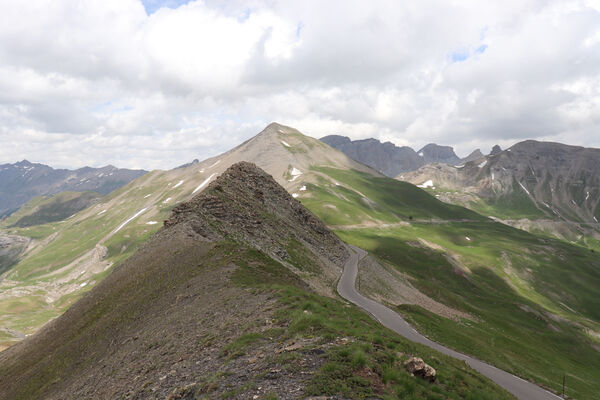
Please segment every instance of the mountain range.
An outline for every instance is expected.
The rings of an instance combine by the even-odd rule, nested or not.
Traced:
[[[122,397],[127,398],[305,398],[313,396],[353,398],[514,398],[508,393],[461,362],[400,337],[336,295],[336,284],[353,245],[368,252],[358,263],[357,289],[371,301],[386,305],[430,338],[559,394],[565,375],[569,397],[592,400],[600,389],[600,314],[599,291],[600,243],[585,232],[577,243],[533,230],[527,232],[489,218],[487,211],[502,212],[501,206],[460,185],[451,191],[426,174],[427,168],[484,172],[489,163],[494,176],[511,162],[543,156],[537,147],[502,151],[454,166],[438,163],[424,167],[411,183],[390,178],[324,143],[274,122],[253,138],[224,154],[168,171],[151,171],[65,218],[54,213],[68,198],[52,197],[30,203],[0,223],[0,231],[21,249],[9,254],[13,261],[0,276],[0,347],[0,381],[0,398]],[[561,157],[566,161],[550,173],[554,190],[563,190],[564,170],[594,170],[594,153],[585,149],[577,156],[554,152],[546,158]],[[414,355],[438,371],[435,384],[411,375],[403,365]],[[468,197],[467,208],[444,196]],[[527,215],[529,208],[512,206],[515,215]],[[426,154],[441,158],[447,151],[428,149]],[[508,191],[503,203],[526,192]],[[539,177],[544,164],[530,164]],[[596,182],[586,174],[586,188]],[[496,166],[494,158],[508,158]]]
[[[457,156],[452,147],[439,145],[431,143],[416,151],[407,146],[399,147],[390,142],[382,143],[376,139],[352,140],[348,137],[337,135],[331,135],[320,138],[320,140],[341,151],[353,159],[371,167],[389,177],[396,177],[399,173],[414,171],[427,164],[436,163],[442,163],[456,165],[477,159],[484,156],[478,148],[466,157],[462,159]],[[500,148],[496,145],[491,152],[497,152]]]
[[[147,171],[120,169],[110,165],[100,168],[85,167],[76,170],[54,169],[46,165],[25,160],[12,164],[0,164],[0,218],[11,214],[33,198],[39,196],[49,196],[68,191],[81,192],[90,191],[102,194],[107,194],[118,188],[143,175]]]

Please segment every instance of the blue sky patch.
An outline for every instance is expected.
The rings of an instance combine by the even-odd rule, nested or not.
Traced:
[[[174,9],[186,4],[193,0],[142,0],[142,2],[146,11],[147,15],[150,15],[159,10],[159,9],[164,7]]]

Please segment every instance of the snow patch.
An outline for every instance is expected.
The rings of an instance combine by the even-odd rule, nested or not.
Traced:
[[[306,186],[302,186],[299,190],[301,191],[305,191],[306,190]]]
[[[464,238],[468,241],[471,241],[471,238],[467,236]]]
[[[149,197],[152,195],[150,194],[146,194],[148,195],[144,196],[144,199]]]
[[[171,197],[169,197],[161,203],[164,203],[162,204],[168,203],[171,199]]]
[[[575,201],[573,200],[570,201],[575,205],[577,205]]]
[[[291,173],[292,177],[293,178],[288,181],[291,182],[292,182],[299,177],[302,173],[301,171],[294,167],[293,166]]]
[[[487,159],[485,160],[478,165],[479,168],[483,168],[487,163]]]
[[[427,180],[427,181],[420,185],[417,185],[417,187],[422,188],[433,187],[433,181],[431,180]]]
[[[214,167],[220,163],[221,161],[222,160],[217,160],[215,163],[208,167],[209,169]]]
[[[525,192],[529,195],[530,195],[530,193],[521,182],[518,182],[519,184]]]
[[[139,211],[135,214],[120,225],[113,233],[117,233],[119,231],[126,225],[134,219],[140,215],[147,210],[147,208],[143,208],[143,209]]]
[[[148,225],[154,225],[158,223],[157,221],[149,221],[145,224]]]
[[[464,167],[464,164],[460,164],[462,165],[455,166],[455,168],[460,169]]]
[[[183,181],[185,180],[181,180],[171,189],[174,189],[178,187],[185,182]]]
[[[585,200],[587,201],[589,199],[590,195],[589,190],[587,193],[586,191],[586,196]]]
[[[286,147],[291,147],[288,143],[282,140],[281,143]]]
[[[598,222],[597,218],[595,216],[593,217],[596,222]]]
[[[196,188],[196,189],[191,193],[194,194],[199,190],[201,189],[209,183],[212,178],[217,174],[215,173],[213,173]]]
[[[105,209],[101,211],[97,214],[99,216],[103,214],[108,210],[106,209]]]
[[[422,157],[424,156],[423,152],[418,153],[419,156]]]
[[[494,180],[495,178],[495,176],[493,172],[492,171],[491,179]]]
[[[80,287],[85,287],[88,283],[89,282],[84,282],[80,284]]]
[[[277,129],[277,132],[284,134],[286,133],[281,129]]]
[[[292,196],[294,198],[296,198],[300,195],[297,193],[293,193]]]

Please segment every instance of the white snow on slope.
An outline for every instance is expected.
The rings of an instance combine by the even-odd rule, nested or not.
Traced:
[[[148,225],[154,225],[158,223],[157,221],[149,221],[145,224]]]
[[[84,282],[80,284],[80,287],[85,287],[88,283],[89,282]]]
[[[288,143],[282,140],[281,143],[286,147],[291,147]]]
[[[217,160],[215,163],[208,167],[209,169],[217,165],[221,162],[221,160]]]
[[[300,195],[297,193],[293,193],[292,196],[294,198],[296,198]]]
[[[291,172],[292,178],[289,182],[292,182],[299,177],[302,173],[301,171],[294,167],[293,167]]]
[[[98,216],[103,214],[108,210],[106,209],[105,209],[101,211],[97,214]]]
[[[192,193],[193,194],[195,194],[198,190],[202,189],[205,185],[209,183],[212,178],[217,174],[215,173],[213,173],[196,188]]]
[[[495,176],[493,172],[492,171],[491,179],[494,180],[495,178]]]
[[[301,191],[305,191],[306,190],[306,186],[302,186],[299,190]]]
[[[589,199],[590,195],[589,190],[587,193],[586,191],[586,196],[585,200],[587,201]]]
[[[147,210],[147,208],[143,208],[143,209],[139,211],[135,214],[120,225],[113,233],[117,233],[120,230],[126,225],[134,219],[140,215]]]
[[[485,160],[478,165],[479,169],[480,168],[484,167],[487,163],[487,159]]]
[[[174,189],[178,187],[185,182],[183,181],[185,180],[181,180],[171,189]]]
[[[171,197],[169,197],[161,203],[165,204],[163,203],[168,203],[171,199]]]
[[[144,199],[149,197],[152,195],[150,194],[146,194],[148,195],[144,196]]]
[[[596,222],[598,222],[597,218],[595,216],[593,217]]]
[[[530,195],[530,193],[521,182],[518,182],[519,184],[525,192],[529,195]]]
[[[423,155],[423,152],[418,153],[418,155],[422,157],[423,157],[424,153]]]
[[[577,205],[575,201],[573,200],[570,201],[575,205]]]
[[[471,238],[467,236],[464,238],[468,241],[471,241]]]
[[[427,181],[420,185],[417,185],[417,187],[422,188],[433,187],[433,181],[431,180],[427,180]]]

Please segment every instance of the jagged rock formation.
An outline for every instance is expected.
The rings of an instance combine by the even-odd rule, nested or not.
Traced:
[[[453,190],[475,194],[489,202],[501,206],[514,208],[517,212],[521,209],[541,217],[591,223],[597,223],[600,219],[600,149],[586,148],[555,143],[529,140],[516,144],[505,151],[470,162],[459,168],[437,164],[425,166],[414,172],[403,175],[403,180],[418,184],[431,180],[435,186]]]
[[[459,164],[461,160],[455,153],[452,147],[448,146],[442,146],[432,143],[430,143],[417,152],[418,154],[424,158],[425,164],[436,163],[443,163],[448,164],[455,165]]]
[[[481,158],[484,157],[483,153],[479,150],[481,149],[477,149],[471,153],[466,157],[461,159],[459,163],[463,164],[467,162],[476,160]]]
[[[336,135],[332,135],[321,138],[320,140],[341,151],[350,157],[375,169],[387,176],[393,177],[403,172],[413,171],[425,164],[424,160],[412,148],[405,146],[399,147],[390,142],[381,143],[379,140],[373,139],[358,140],[352,141],[347,137]]]
[[[413,171],[429,163],[445,163],[454,165],[484,156],[478,149],[466,158],[461,160],[454,152],[453,148],[449,146],[442,146],[435,144],[428,144],[417,153],[412,148],[405,146],[399,147],[390,142],[382,143],[377,139],[351,140],[347,137],[338,135],[330,135],[319,139],[332,147],[341,151],[349,157],[377,170],[386,176],[394,177],[401,173]]]
[[[309,248],[321,257],[326,258],[333,263],[340,265],[348,256],[347,251],[337,236],[330,232],[322,222],[293,197],[269,175],[252,163],[240,162],[230,167],[209,186],[205,192],[189,201],[178,206],[173,210],[173,214],[165,223],[165,227],[176,225],[184,222],[189,225],[199,234],[211,240],[218,240],[223,237],[229,237],[249,244],[282,261],[290,259],[287,249],[292,242],[296,241]],[[265,219],[266,214],[273,217]]]
[[[23,160],[14,164],[6,164],[0,165],[0,217],[10,214],[35,197],[40,196],[50,196],[61,192],[70,191],[82,192],[91,191],[103,194],[107,194],[116,189],[143,175],[147,171],[137,170],[119,169],[111,165],[100,168],[94,168],[86,167],[75,170],[59,169],[54,169],[48,166]]]
[[[503,151],[499,145],[494,145],[489,155],[492,156],[498,154]]]

